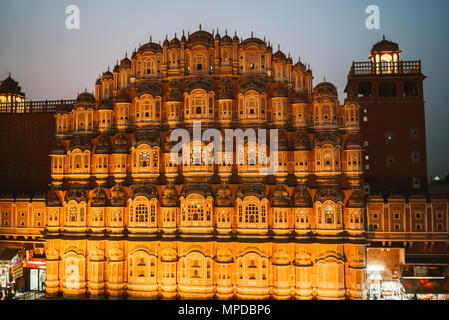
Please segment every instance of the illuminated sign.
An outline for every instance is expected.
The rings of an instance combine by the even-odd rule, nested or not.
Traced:
[[[34,259],[29,259],[24,261],[24,267],[27,268],[45,268],[45,259],[33,258]]]

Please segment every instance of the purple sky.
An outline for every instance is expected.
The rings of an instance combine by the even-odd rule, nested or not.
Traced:
[[[183,29],[195,32],[200,22],[204,31],[218,28],[222,36],[226,28],[232,36],[236,30],[239,37],[248,38],[253,30],[255,36],[260,38],[267,37],[276,51],[278,43],[284,53],[290,52],[295,63],[300,55],[302,62],[310,63],[314,74],[314,84],[322,81],[324,76],[338,87],[340,102],[345,101],[343,91],[352,61],[365,61],[373,44],[381,39],[383,34],[400,45],[403,60],[421,59],[423,72],[427,77],[424,84],[427,136],[428,168],[429,175],[444,177],[449,174],[449,91],[446,84],[449,73],[448,53],[449,49],[449,0],[420,1],[336,0],[292,1],[215,1],[211,0],[177,1],[145,1],[141,0],[123,1],[110,0],[94,1],[50,1],[0,0],[0,78],[5,79],[10,71],[30,100],[48,99],[75,98],[78,91],[93,90],[96,77],[110,66],[111,71],[117,59],[123,58],[126,52],[130,53],[140,43],[147,43],[151,34],[155,42],[164,40],[167,33],[171,39],[176,31],[179,39]],[[65,29],[65,9],[70,3],[80,7],[80,30],[70,30]],[[365,8],[372,3],[380,8],[380,30],[368,30],[365,26]]]

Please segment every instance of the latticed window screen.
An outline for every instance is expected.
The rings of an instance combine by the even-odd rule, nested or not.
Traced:
[[[135,209],[136,222],[148,222],[148,209],[147,205],[143,204],[138,204]]]

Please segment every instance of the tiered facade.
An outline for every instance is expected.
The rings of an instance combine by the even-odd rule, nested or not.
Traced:
[[[51,295],[103,297],[154,298],[228,298],[325,299],[363,298],[366,253],[364,194],[361,189],[362,151],[359,134],[359,106],[350,101],[340,106],[335,86],[325,81],[312,88],[312,72],[301,61],[295,64],[279,50],[275,54],[269,44],[254,37],[241,41],[236,37],[214,35],[200,29],[186,38],[167,40],[161,45],[147,42],[96,81],[95,95],[85,92],[79,95],[73,107],[56,112],[56,145],[51,154],[52,188],[47,197],[45,238],[47,269],[46,292]],[[193,141],[183,147],[188,154],[179,165],[170,161],[170,152],[176,142],[169,138],[174,129],[184,128],[191,133],[195,121],[200,121],[203,131],[209,128],[226,129],[275,128],[279,130],[276,169],[273,175],[261,175],[263,159],[274,153],[247,142],[233,153],[222,152],[215,154],[201,141]]]

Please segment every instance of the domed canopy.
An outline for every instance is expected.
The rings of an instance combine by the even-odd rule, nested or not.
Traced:
[[[208,184],[196,183],[192,183],[184,186],[183,190],[182,188],[181,196],[185,198],[190,195],[193,194],[199,194],[203,196],[205,198],[209,196],[213,196],[213,193]]]
[[[338,94],[337,89],[332,83],[324,81],[316,85],[314,89],[314,97],[325,97],[323,96],[332,97],[338,97]]]
[[[160,135],[156,132],[152,132],[144,129],[142,130],[137,130],[135,134],[135,143],[136,145],[147,144],[152,147],[155,146],[160,146]]]
[[[265,92],[267,91],[267,87],[265,82],[258,79],[249,79],[239,84],[239,93],[245,94],[247,91],[252,90],[256,91],[259,93]]]
[[[79,94],[78,94],[77,98],[74,104],[74,108],[75,107],[81,106],[79,107],[93,106],[95,103],[95,98],[92,93],[87,92],[83,92]]]
[[[178,194],[173,184],[169,183],[165,188],[161,196],[162,202],[162,207],[178,207],[179,203],[178,198],[179,200]]]
[[[95,149],[95,154],[109,154],[110,152],[110,145],[109,140],[106,136],[102,135],[98,138]]]
[[[131,103],[131,99],[128,94],[124,91],[121,91],[119,96],[117,100],[117,103]]]
[[[119,186],[116,186],[111,189],[111,206],[116,207],[125,207],[126,205],[126,194],[124,190]]]
[[[312,199],[308,190],[305,186],[301,185],[294,190],[292,197],[293,205],[294,207],[311,208],[313,207]]]
[[[365,205],[364,195],[364,191],[362,190],[354,190],[348,200],[346,204],[346,207],[351,208],[363,208]]]
[[[229,79],[225,79],[220,83],[218,91],[218,99],[233,99],[233,88],[231,83]]]
[[[89,138],[83,135],[83,136],[76,135],[70,142],[69,150],[72,151],[76,149],[80,149],[82,151],[91,150],[92,148],[91,143]]]
[[[292,99],[291,103],[294,104],[302,103],[304,104],[308,104],[308,100],[307,96],[303,93],[297,92],[292,98]]]
[[[175,37],[171,40],[169,44],[170,48],[179,48],[180,46],[180,42],[178,38],[177,39],[176,35],[175,33]]]
[[[232,40],[231,37],[229,37],[226,33],[221,39],[221,44],[232,44]]]
[[[121,69],[126,68],[130,68],[131,66],[131,60],[130,62],[129,58],[125,57],[125,58],[121,60],[120,65],[120,67]]]
[[[319,201],[323,204],[326,200],[330,200],[335,203],[342,202],[344,198],[344,195],[338,190],[333,187],[322,187],[315,195],[315,201]]]
[[[68,202],[72,200],[74,200],[77,202],[85,201],[87,204],[88,199],[87,195],[85,191],[82,187],[76,186],[71,186],[65,196],[65,201]]]
[[[120,66],[117,64],[116,64],[113,69],[113,73],[119,73],[120,71]]]
[[[288,192],[284,187],[283,185],[279,184],[278,184],[273,192],[273,198],[271,206],[274,207],[288,207],[289,205],[289,196]]]
[[[114,142],[113,149],[113,153],[116,154],[127,154],[129,153],[129,149],[128,142],[125,135],[122,133],[120,133],[117,137]]]
[[[294,149],[298,151],[303,150],[310,150],[310,143],[309,139],[308,134],[302,133],[300,133],[297,137],[294,143]]]
[[[284,61],[286,60],[286,56],[285,55],[282,51],[279,50],[275,53],[274,53],[273,57],[276,59]]]
[[[217,188],[216,193],[216,207],[233,207],[233,202],[231,198],[232,194],[232,192],[228,185],[224,183],[223,183]]]
[[[64,145],[59,141],[61,140],[56,140],[56,141],[52,149],[50,154],[53,155],[66,155],[66,151]]]
[[[100,187],[99,187],[94,190],[91,202],[91,207],[104,207],[108,205],[108,198],[104,190]]]
[[[113,105],[111,101],[109,100],[102,100],[99,105],[98,110],[110,110],[112,111],[113,109]]]
[[[162,49],[160,45],[156,43],[150,42],[149,42],[139,47],[138,52],[139,53],[143,53],[149,51],[153,52],[154,53],[158,52],[162,52]]]
[[[254,37],[251,37],[244,40],[240,43],[240,46],[245,47],[252,45],[254,45],[258,47],[258,48],[262,48],[266,47],[265,42],[262,40],[258,38]]]
[[[200,30],[191,34],[188,38],[187,43],[187,47],[192,47],[197,44],[204,45],[207,47],[211,47],[214,46],[214,38],[211,33],[210,33],[206,31]]]
[[[21,93],[21,88],[18,84],[18,82],[13,79],[10,74],[9,74],[7,78],[0,83],[0,93],[7,94],[7,93],[11,93],[23,96],[25,96],[25,95],[22,91]]]
[[[149,199],[155,198],[158,199],[158,194],[156,189],[153,185],[147,183],[143,184],[139,184],[135,186],[132,190],[130,198],[134,199],[139,196],[143,196]]]
[[[273,91],[273,97],[288,97],[288,89],[282,86],[277,86]]]
[[[62,205],[61,201],[56,193],[53,189],[52,189],[48,191],[46,195],[46,206],[49,207],[61,207]]]
[[[373,45],[371,52],[384,52],[399,51],[399,47],[397,43],[390,41],[386,40],[385,37],[384,35],[382,40]]]
[[[351,135],[347,138],[345,148],[347,150],[361,150],[362,148],[362,143],[358,135]]]
[[[239,198],[243,199],[249,196],[252,196],[256,197],[260,199],[267,198],[265,186],[259,183],[252,184],[248,184],[246,183],[247,184],[242,184],[237,191],[237,198]]]
[[[108,69],[107,71],[103,73],[102,78],[103,79],[113,79],[113,75]]]
[[[314,139],[314,147],[318,146],[322,146],[326,144],[332,145],[334,147],[342,144],[341,143],[339,136],[338,138],[338,135],[329,133],[324,133],[326,134],[318,134]]]

